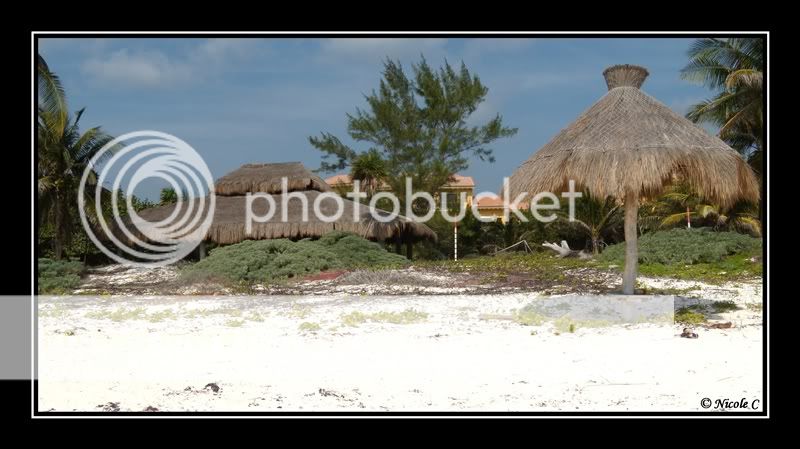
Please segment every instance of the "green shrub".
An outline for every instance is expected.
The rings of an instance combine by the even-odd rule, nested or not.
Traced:
[[[695,311],[688,307],[684,307],[675,312],[674,319],[675,322],[678,323],[690,325],[697,325],[706,322],[706,317],[701,313]]]
[[[80,278],[85,268],[82,263],[75,261],[54,260],[46,258],[39,258],[37,262],[38,270],[38,288],[37,294],[64,294],[69,292],[80,284]]]
[[[638,248],[639,262],[643,264],[686,265],[720,262],[727,256],[748,252],[760,251],[762,244],[761,240],[742,234],[731,232],[716,232],[706,227],[696,229],[675,229],[667,231],[661,231],[643,235],[638,241]],[[600,260],[610,263],[619,264],[624,264],[625,242],[608,247],[601,255]]]
[[[249,240],[236,244],[217,248],[211,251],[208,257],[184,269],[182,276],[187,279],[195,279],[207,277],[221,278],[236,282],[268,282],[308,275],[331,269],[349,269],[363,267],[402,265],[408,263],[405,257],[385,251],[379,244],[368,241],[355,235],[334,231],[317,240],[306,239],[294,242],[286,239],[270,240]]]
[[[333,253],[340,264],[342,268],[350,268],[395,265],[404,265],[410,263],[404,256],[386,251],[380,244],[370,241],[353,234],[336,231],[323,235],[320,239],[310,242],[327,249]]]

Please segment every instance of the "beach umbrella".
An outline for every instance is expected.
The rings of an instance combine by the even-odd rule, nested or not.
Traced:
[[[637,219],[640,200],[652,198],[662,193],[665,187],[677,180],[686,182],[701,195],[725,207],[739,200],[758,202],[759,186],[754,174],[741,155],[719,139],[639,89],[649,74],[644,67],[632,65],[615,65],[603,71],[609,91],[515,170],[509,181],[511,199],[526,191],[529,198],[540,192],[564,192],[572,179],[578,188],[589,190],[593,196],[604,198],[611,195],[625,204],[624,227],[626,247],[623,293],[633,295],[638,262],[637,239]]]

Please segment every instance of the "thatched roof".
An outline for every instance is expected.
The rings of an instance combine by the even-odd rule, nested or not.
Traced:
[[[676,177],[685,180],[704,196],[722,205],[729,205],[740,199],[756,202],[759,197],[759,185],[751,169],[739,154],[725,143],[639,89],[649,72],[641,66],[618,65],[607,68],[604,74],[609,90],[605,95],[534,154],[513,173],[509,185],[512,198],[523,192],[530,193],[526,198],[543,191],[561,192],[570,180],[574,180],[579,189],[588,188],[594,195],[602,197],[610,195],[624,200],[626,191],[638,192],[645,197],[655,197]]]
[[[302,192],[308,200],[308,221],[303,221],[301,199],[289,199],[287,210],[287,221],[282,221],[281,213],[282,195],[270,195],[275,202],[276,212],[270,220],[263,223],[253,222],[251,235],[246,233],[246,220],[247,200],[245,196],[217,196],[212,224],[203,239],[223,244],[237,243],[249,239],[262,239],[318,237],[335,230],[351,232],[371,240],[387,240],[416,241],[424,239],[436,240],[436,234],[427,226],[399,216],[386,224],[373,219],[369,212],[369,206],[362,204],[359,208],[359,220],[353,220],[354,202],[343,198],[344,207],[342,216],[335,222],[327,223],[315,218],[313,211],[314,200],[322,193],[312,190]],[[140,211],[139,216],[147,222],[157,222],[167,219],[175,210],[178,205],[174,203]],[[256,199],[251,206],[254,216],[266,216],[270,204],[263,199]],[[320,209],[327,216],[331,216],[337,211],[333,199],[328,198],[321,201]],[[388,216],[389,212],[377,211],[382,216]],[[183,214],[179,212],[175,221],[180,220]],[[185,203],[181,203],[181,210],[186,207]],[[142,233],[136,233],[139,238],[143,238]]]
[[[283,177],[288,178],[288,191],[301,191],[305,190],[328,191],[332,190],[324,180],[308,170],[299,162],[247,164],[225,175],[215,182],[215,191],[217,195],[244,195],[249,192],[281,193],[282,189],[281,181]]]

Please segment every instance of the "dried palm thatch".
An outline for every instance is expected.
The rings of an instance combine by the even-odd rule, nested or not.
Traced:
[[[383,241],[412,242],[424,239],[436,240],[436,234],[426,225],[398,216],[384,223],[373,218],[368,205],[358,204],[359,212],[354,220],[355,202],[342,198],[343,207],[341,216],[333,222],[326,222],[315,216],[313,209],[314,202],[323,193],[313,190],[294,192],[294,196],[303,195],[307,204],[307,208],[300,198],[288,198],[286,218],[282,217],[281,206],[284,195],[268,195],[275,203],[275,214],[265,222],[253,221],[250,234],[247,230],[247,196],[217,196],[212,224],[203,239],[221,244],[233,244],[249,239],[265,239],[318,237],[335,230],[350,232],[371,240]],[[151,223],[167,220],[180,207],[171,223],[180,220],[188,206],[187,201],[160,206],[139,211],[139,215],[146,223],[136,223],[143,231]],[[264,198],[254,198],[250,208],[254,217],[266,217],[272,205]],[[338,210],[334,198],[324,198],[319,202],[321,213],[328,217],[334,216]],[[146,240],[145,235],[157,235],[156,233],[133,232],[138,238]],[[389,212],[375,211],[380,217],[390,217]],[[127,220],[128,230],[135,230]],[[304,209],[308,213],[306,221],[303,216]],[[119,231],[114,234],[122,237]],[[198,223],[202,222],[202,216]]]
[[[723,206],[729,206],[741,199],[757,202],[759,197],[759,185],[751,169],[739,154],[718,138],[681,116],[639,89],[648,74],[647,70],[639,66],[620,65],[610,67],[603,72],[610,91],[535,153],[514,172],[508,184],[512,198],[525,191],[532,195],[545,191],[559,192],[566,188],[569,180],[574,180],[579,189],[588,188],[595,197],[613,196],[622,200],[629,191],[637,193],[640,197],[651,198],[658,195],[676,178],[684,179],[699,193]]]
[[[324,180],[308,170],[299,162],[247,164],[227,174],[215,182],[215,191],[217,195],[228,196],[259,192],[272,193],[282,193],[282,178],[287,178],[287,191],[294,191],[313,190],[325,192],[333,190]]]
[[[579,189],[588,189],[593,196],[604,198],[610,195],[624,202],[626,253],[623,293],[633,294],[638,263],[637,232],[638,205],[641,197],[655,197],[677,178],[682,179],[700,194],[724,206],[729,206],[739,200],[759,201],[759,185],[752,170],[739,154],[718,138],[713,136],[639,89],[648,75],[646,68],[630,65],[615,65],[603,72],[609,90],[605,95],[533,155],[514,172],[509,182],[511,198],[523,193],[531,196],[541,192],[564,191],[572,179]]]

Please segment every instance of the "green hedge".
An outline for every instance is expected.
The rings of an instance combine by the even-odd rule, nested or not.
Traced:
[[[37,262],[38,272],[38,279],[37,294],[63,294],[68,293],[80,284],[80,277],[84,270],[83,264],[76,261],[54,260],[46,258],[39,258]]]
[[[182,275],[186,278],[220,278],[237,282],[266,282],[313,274],[324,270],[395,265],[404,265],[408,263],[407,259],[400,255],[388,252],[378,244],[352,234],[335,231],[315,240],[304,239],[296,242],[285,239],[269,240],[250,240],[212,250],[208,257],[184,269]]]
[[[694,229],[676,229],[651,233],[641,236],[638,241],[639,262],[643,264],[661,264],[668,265],[679,264],[686,265],[718,262],[727,256],[741,253],[759,251],[762,244],[761,239],[755,238],[742,234],[731,232],[716,232],[708,228],[698,228]],[[624,262],[625,248],[625,242],[608,247],[600,256],[600,260],[612,263],[620,264]]]

